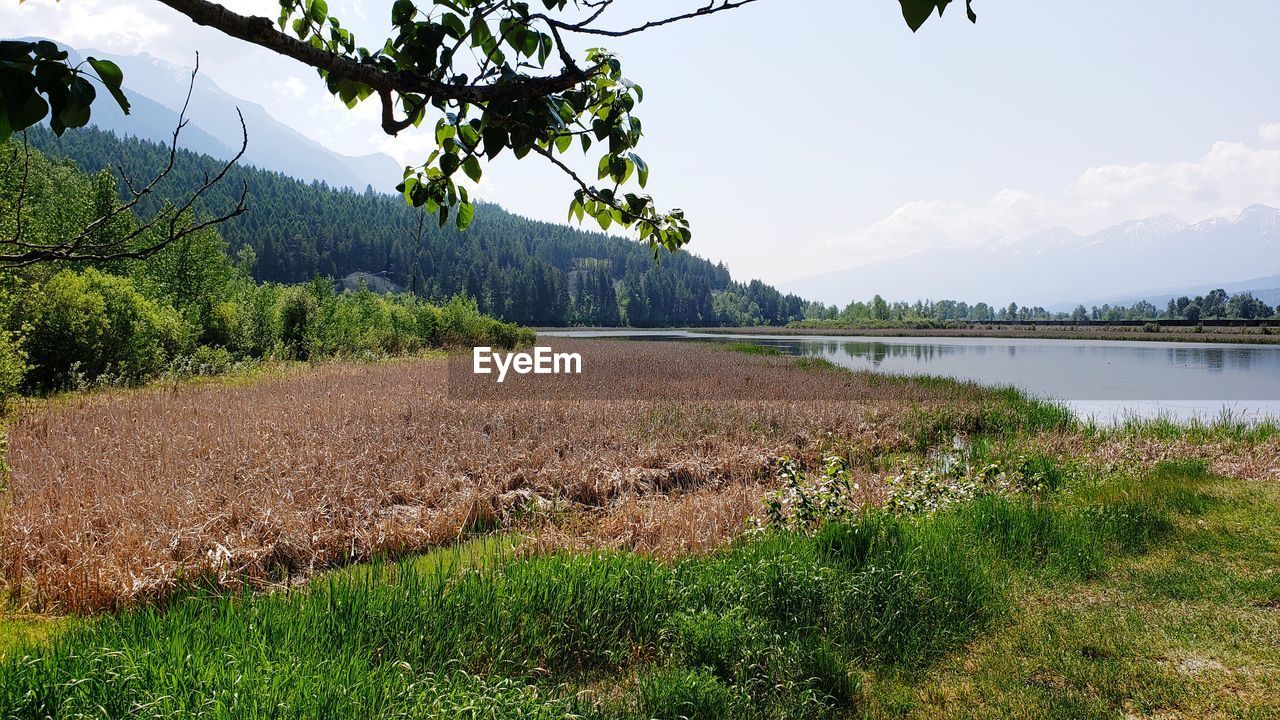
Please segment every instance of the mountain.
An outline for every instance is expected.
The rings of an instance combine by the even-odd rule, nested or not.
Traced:
[[[1233,219],[1215,218],[1191,225],[1169,215],[1124,222],[1084,237],[1060,227],[1012,243],[971,248],[919,252],[846,270],[815,275],[784,284],[780,288],[826,303],[842,305],[878,294],[890,299],[949,298],[1004,304],[1012,300],[1024,305],[1071,306],[1090,298],[1135,296],[1135,288],[1224,287],[1223,283],[1206,287],[1204,278],[1252,278],[1268,272],[1280,272],[1280,209],[1253,204]]]
[[[1169,300],[1185,296],[1191,298],[1204,295],[1214,289],[1222,289],[1231,295],[1248,292],[1258,299],[1270,305],[1280,304],[1280,274],[1240,281],[1201,284],[1172,288],[1159,288],[1128,294],[1089,298],[1082,298],[1075,302],[1067,302],[1049,306],[1047,310],[1070,312],[1078,303],[1088,307],[1101,306],[1105,304],[1115,306],[1129,306],[1141,301],[1145,301],[1163,309]]]
[[[402,178],[402,169],[393,158],[380,154],[349,156],[336,153],[272,118],[263,107],[227,93],[203,73],[196,77],[187,114],[189,123],[180,136],[181,147],[226,161],[240,148],[242,133],[236,110],[237,106],[243,114],[250,141],[243,162],[307,181],[323,181],[332,187],[362,190],[369,185],[383,191],[393,188]],[[122,56],[86,49],[81,53],[115,61],[125,73],[124,89],[133,107],[127,116],[107,97],[94,104],[90,124],[117,134],[169,144],[190,82],[191,69],[174,65],[145,53]],[[62,44],[77,63],[82,55]]]

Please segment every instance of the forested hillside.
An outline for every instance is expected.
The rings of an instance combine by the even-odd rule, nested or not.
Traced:
[[[480,314],[472,300],[458,296],[438,305],[405,293],[378,295],[360,286],[356,292],[336,293],[333,284],[323,279],[292,285],[252,280],[253,251],[246,249],[233,259],[215,228],[197,228],[189,216],[178,217],[175,224],[193,231],[171,236],[165,223],[151,224],[119,203],[115,178],[108,171],[87,175],[65,160],[53,160],[12,140],[0,146],[0,233],[6,251],[63,247],[80,239],[90,247],[120,248],[122,255],[21,262],[11,253],[0,267],[0,412],[9,395],[113,385],[138,385],[162,376],[212,375],[277,359],[376,358],[413,353],[426,348],[479,345],[510,347],[533,342],[533,332]]]
[[[233,207],[243,179],[249,185],[249,212],[219,227],[234,255],[247,246],[254,251],[253,275],[257,280],[296,284],[321,276],[342,278],[353,273],[372,273],[427,299],[442,300],[461,293],[475,298],[482,312],[525,325],[669,326],[781,324],[804,317],[805,301],[759,282],[735,283],[726,268],[691,254],[662,252],[656,264],[648,246],[624,238],[518,217],[494,205],[482,205],[468,231],[440,228],[429,218],[418,235],[418,217],[399,196],[367,190],[360,193],[300,182],[276,172],[238,166],[229,179],[206,196],[202,210],[213,214]],[[29,132],[32,145],[51,155],[69,158],[87,173],[120,166],[133,177],[151,177],[162,167],[168,155],[165,146],[85,128],[58,138],[42,128]],[[188,192],[220,167],[218,160],[184,151],[159,193],[148,197],[140,209],[143,214],[153,212],[165,201]]]

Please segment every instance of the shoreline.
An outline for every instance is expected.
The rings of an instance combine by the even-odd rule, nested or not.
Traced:
[[[1240,328],[1206,329],[1202,332],[1174,332],[1163,330],[1154,333],[1127,327],[1110,330],[1081,330],[1042,328],[1030,330],[1005,330],[985,328],[809,328],[755,326],[751,327],[671,327],[667,328],[601,327],[536,328],[537,333],[552,332],[694,332],[718,335],[775,335],[798,336],[983,338],[1127,341],[1267,345],[1280,345],[1280,332],[1265,335],[1260,329],[1250,328],[1253,332],[1240,332]]]

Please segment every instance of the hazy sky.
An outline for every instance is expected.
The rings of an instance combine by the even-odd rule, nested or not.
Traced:
[[[1061,224],[1083,234],[1120,221],[1169,212],[1191,222],[1260,202],[1280,206],[1280,2],[1177,0],[975,1],[979,23],[970,26],[959,6],[912,35],[893,0],[764,0],[740,10],[605,44],[621,54],[627,75],[647,90],[639,110],[647,135],[639,150],[654,169],[649,189],[663,207],[684,207],[696,232],[693,252],[727,263],[736,276],[778,282],[813,273],[855,266],[915,249],[1006,241]],[[150,0],[0,0],[0,22],[6,36],[45,35],[76,46],[118,53],[146,52],[185,65],[198,48],[204,72],[227,91],[264,106],[281,121],[344,154],[384,151],[405,162],[420,162],[430,141],[422,134],[388,138],[379,132],[373,104],[350,113],[328,96],[314,72],[271,53],[227,39]],[[491,166],[479,193],[521,214],[563,222],[573,186],[544,163],[507,161]],[[369,46],[380,46],[391,0],[329,0],[330,9]],[[607,16],[620,27],[638,18],[705,4],[705,0],[620,0]],[[229,0],[236,11],[276,16],[275,0]]]

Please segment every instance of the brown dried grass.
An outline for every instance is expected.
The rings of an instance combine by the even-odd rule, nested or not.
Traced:
[[[208,582],[232,586],[286,582],[339,563],[444,544],[477,527],[535,527],[540,516],[582,513],[582,532],[558,521],[548,543],[584,542],[663,553],[705,550],[739,533],[767,487],[776,458],[785,454],[813,460],[829,449],[880,451],[903,446],[911,411],[976,406],[992,399],[970,386],[941,387],[876,376],[800,369],[789,359],[739,355],[692,344],[557,340],[556,348],[582,352],[586,371],[581,377],[525,378],[499,390],[466,387],[469,379],[450,375],[445,361],[428,359],[370,365],[334,364],[241,386],[197,385],[84,396],[23,409],[9,428],[10,491],[0,512],[0,577],[15,605],[40,611],[89,612],[166,597],[183,585]]]

